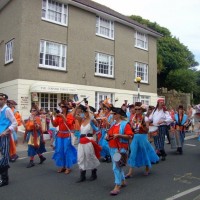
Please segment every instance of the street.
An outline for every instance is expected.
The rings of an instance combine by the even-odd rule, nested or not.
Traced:
[[[77,165],[73,167],[72,172],[68,175],[57,173],[57,168],[51,158],[53,153],[47,141],[47,148],[48,152],[44,155],[47,159],[42,165],[36,164],[40,161],[37,156],[35,159],[36,166],[28,169],[26,167],[29,161],[26,154],[26,145],[18,145],[18,153],[20,157],[16,162],[10,164],[11,167],[9,171],[10,183],[8,186],[0,188],[0,196],[2,200],[54,200],[62,200],[66,199],[73,200],[91,200],[114,199],[112,198],[123,200],[127,199],[144,200],[170,200],[174,199],[189,200],[200,200],[200,175],[199,171],[200,161],[200,144],[196,137],[191,137],[189,136],[185,143],[183,151],[183,155],[177,155],[174,150],[171,149],[169,144],[165,145],[167,156],[166,161],[161,161],[157,164],[153,165],[149,176],[143,176],[144,168],[135,169],[133,177],[127,180],[128,185],[124,188],[122,188],[120,194],[114,197],[109,195],[109,192],[114,188],[114,177],[112,171],[112,163],[103,163],[98,167],[97,180],[92,182],[88,181],[81,183],[76,183],[79,177],[79,170]],[[87,171],[87,178],[89,178],[91,172]],[[126,167],[124,171],[128,172],[128,167]]]

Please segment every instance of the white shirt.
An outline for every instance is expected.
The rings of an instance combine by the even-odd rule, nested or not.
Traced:
[[[11,122],[11,124],[8,128],[9,130],[14,131],[16,129],[17,125],[18,125],[15,117],[12,110],[9,108],[7,108],[5,114],[7,119],[8,118]],[[4,108],[0,108],[0,113],[7,107],[6,103],[3,107]]]
[[[160,110],[156,109],[155,113],[154,110],[150,116],[149,115],[149,120],[152,121],[153,121],[153,125],[155,126],[166,125],[170,124],[172,121],[173,123],[173,121],[168,111],[165,111],[164,113],[163,109]],[[164,123],[160,124],[157,123],[160,121],[164,121]]]

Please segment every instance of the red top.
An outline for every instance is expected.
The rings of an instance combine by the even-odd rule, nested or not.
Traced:
[[[60,132],[58,132],[57,136],[61,138],[64,138],[69,137],[69,132],[68,134],[66,133],[62,133],[62,132],[66,132],[70,131],[68,129],[69,127],[70,130],[74,130],[74,126],[75,120],[74,116],[71,114],[67,114],[66,117],[66,122],[65,124],[63,118],[59,116],[55,118],[56,119],[52,122],[54,122],[54,126],[56,127],[59,126],[59,131],[62,131]],[[68,128],[66,127],[67,124]]]
[[[120,142],[120,138],[115,138],[117,139],[113,139],[109,140],[109,146],[112,148],[126,148],[127,150],[128,146],[128,143],[122,143]],[[113,126],[109,129],[108,133],[109,137],[111,137],[112,139],[114,133],[115,134],[119,134],[120,126],[120,124],[117,124]],[[130,124],[126,124],[124,131],[124,135],[134,136],[133,135],[133,134]]]

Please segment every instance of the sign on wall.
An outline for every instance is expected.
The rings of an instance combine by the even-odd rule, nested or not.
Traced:
[[[21,96],[20,102],[21,108],[22,109],[28,109],[29,101],[29,97],[27,96]]]

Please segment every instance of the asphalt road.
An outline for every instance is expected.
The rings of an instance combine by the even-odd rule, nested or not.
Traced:
[[[77,166],[73,166],[73,171],[68,175],[56,173],[57,168],[51,158],[52,156],[52,150],[47,146],[48,151],[44,156],[48,158],[42,165],[36,164],[35,167],[27,169],[26,166],[29,160],[26,156],[26,145],[18,145],[18,153],[21,157],[15,163],[11,163],[11,167],[9,171],[10,179],[10,183],[8,186],[0,188],[0,200],[57,200],[90,200],[115,199],[126,200],[124,199],[145,200],[170,200],[174,199],[189,200],[200,200],[200,144],[196,137],[185,141],[184,150],[183,155],[176,155],[174,150],[171,149],[169,144],[166,144],[166,151],[168,155],[166,161],[160,161],[159,164],[153,165],[150,175],[146,177],[143,174],[144,168],[135,169],[133,177],[127,180],[128,186],[120,190],[120,194],[114,197],[109,195],[109,192],[114,188],[114,178],[111,163],[101,163],[98,169],[98,179],[92,182],[88,181],[81,183],[76,183],[79,177],[79,171]],[[90,171],[89,170],[87,174],[88,179],[90,175]],[[40,162],[37,157],[34,162]],[[129,168],[125,168],[126,173]]]

